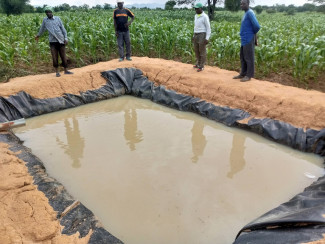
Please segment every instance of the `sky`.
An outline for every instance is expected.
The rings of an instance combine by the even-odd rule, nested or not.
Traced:
[[[55,0],[57,1],[49,0],[30,0],[30,4],[34,6],[42,6],[45,4],[51,6],[57,6],[64,3],[68,3],[70,6],[74,5],[79,6],[84,4],[88,4],[91,7],[98,4],[103,5],[106,3],[110,4],[113,6],[117,5],[116,4],[116,0]],[[306,3],[308,3],[308,0],[254,0],[255,4],[251,3],[251,6],[262,5],[266,5],[271,6],[277,4],[283,4],[288,5],[293,4],[296,6],[300,6]],[[140,4],[144,3],[148,3],[165,4],[167,0],[124,0],[125,5],[130,5],[136,3]],[[200,0],[196,2],[200,2],[204,3],[207,1],[201,0]]]

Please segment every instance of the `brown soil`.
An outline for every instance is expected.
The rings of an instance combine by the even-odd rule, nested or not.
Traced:
[[[311,79],[305,82],[297,82],[292,75],[288,74],[284,72],[279,72],[281,73],[273,73],[268,75],[266,79],[266,80],[288,86],[296,87],[304,89],[312,90],[316,90],[321,92],[325,92],[325,73],[320,75],[315,81],[315,79]]]
[[[81,68],[73,69],[74,75],[63,75],[59,78],[55,77],[53,73],[15,78],[6,83],[0,84],[0,96],[9,96],[23,90],[36,98],[42,98],[57,97],[65,93],[79,94],[79,92],[98,88],[107,82],[101,77],[100,72],[121,67],[134,67],[142,70],[149,79],[159,85],[163,85],[169,88],[184,94],[195,96],[218,105],[242,109],[250,113],[253,117],[260,118],[269,118],[287,122],[297,127],[319,129],[325,128],[325,94],[320,91],[300,89],[271,82],[253,79],[251,81],[242,83],[237,80],[231,79],[237,72],[224,70],[214,67],[207,66],[203,72],[198,73],[191,65],[173,61],[159,59],[141,58],[134,57],[132,62],[127,61],[121,62],[115,60],[99,63]]]
[[[306,243],[301,243],[304,244],[325,244],[325,234],[323,234],[324,239],[312,242]]]
[[[189,64],[166,60],[134,57],[132,62],[127,61],[121,62],[114,60],[84,67],[73,69],[74,75],[63,75],[57,79],[53,73],[15,78],[6,83],[0,84],[0,96],[8,97],[23,90],[36,98],[51,98],[60,96],[66,93],[79,94],[79,92],[98,88],[105,84],[106,80],[102,78],[100,72],[123,67],[134,67],[143,71],[144,75],[157,84],[187,95],[195,96],[218,105],[242,109],[248,112],[255,118],[270,118],[287,122],[298,127],[306,128],[321,129],[325,128],[325,94],[318,91],[300,89],[266,81],[253,79],[247,83],[232,79],[236,72],[224,70],[214,67],[207,66],[203,72],[198,72]],[[78,234],[71,236],[61,235],[61,227],[55,213],[43,193],[39,192],[33,182],[32,178],[28,173],[23,161],[19,160],[4,144],[0,144],[0,243],[21,243],[25,242],[62,243],[86,243],[88,238],[78,239]]]
[[[5,244],[16,243],[46,243],[50,244],[73,243],[88,243],[91,233],[88,234],[85,238],[79,239],[79,233],[69,236],[61,234],[62,227],[56,218],[56,214],[52,207],[49,205],[48,200],[44,194],[37,190],[37,186],[33,184],[33,179],[29,174],[24,162],[17,158],[15,154],[8,149],[8,145],[0,142],[0,231],[0,243]]]

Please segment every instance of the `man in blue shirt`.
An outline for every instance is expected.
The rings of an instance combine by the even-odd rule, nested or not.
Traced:
[[[63,25],[63,24],[60,18],[56,16],[53,16],[53,12],[50,7],[46,7],[45,10],[47,17],[44,18],[41,26],[39,32],[35,38],[38,43],[39,38],[46,29],[49,34],[49,40],[52,58],[53,63],[53,67],[55,68],[57,78],[60,77],[58,61],[58,55],[60,55],[62,61],[62,65],[64,68],[64,74],[74,74],[67,70],[67,63],[65,47],[68,43],[67,32]]]
[[[257,32],[260,30],[260,26],[257,20],[253,11],[249,7],[249,0],[241,0],[241,9],[245,11],[245,13],[242,19],[240,31],[241,43],[240,55],[241,65],[241,71],[239,75],[232,78],[236,79],[240,79],[241,82],[245,82],[250,80],[254,75],[254,63],[255,45],[257,45],[257,41],[256,36]]]
[[[117,0],[117,2],[118,8],[114,10],[113,16],[114,22],[115,32],[117,39],[118,46],[119,52],[119,57],[120,55],[119,61],[123,61],[124,59],[124,44],[125,42],[126,52],[126,60],[131,61],[131,47],[130,38],[129,27],[133,21],[134,19],[134,15],[129,9],[125,8],[123,8],[123,4],[124,4],[123,0]],[[132,18],[130,19],[132,20],[128,21],[128,17]]]

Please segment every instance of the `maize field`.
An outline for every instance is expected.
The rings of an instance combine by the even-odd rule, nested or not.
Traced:
[[[281,13],[271,14],[263,13],[256,16],[261,26],[258,36],[259,46],[255,48],[256,78],[266,78],[273,73],[290,75],[297,84],[306,84],[306,88],[310,82],[324,82],[325,64],[325,15],[320,13],[301,13],[291,16]],[[194,10],[175,10],[171,11],[135,9],[133,11],[136,17],[130,28],[132,48],[132,55],[175,60],[188,63],[194,63],[195,57],[191,41],[194,24]],[[52,66],[47,33],[43,34],[38,44],[34,39],[46,14],[24,14],[19,16],[12,16],[0,15],[0,81],[4,81],[11,77],[52,71]],[[112,14],[113,10],[89,10],[53,13],[61,18],[68,33],[69,42],[67,49],[70,67],[79,67],[101,61],[106,61],[117,57],[117,47]],[[208,47],[208,64],[231,70],[240,70],[239,52],[240,48],[240,39],[239,34],[241,18],[244,12],[234,13],[223,11],[215,13],[215,20],[211,22],[212,33]]]

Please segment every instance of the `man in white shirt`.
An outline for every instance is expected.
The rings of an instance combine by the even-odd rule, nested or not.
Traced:
[[[194,37],[193,35],[192,41],[194,45],[194,49],[196,57],[196,63],[193,67],[197,69],[198,72],[203,71],[206,60],[206,45],[208,44],[211,33],[209,18],[203,11],[202,8],[203,7],[202,3],[198,3],[194,6],[196,13],[194,23]]]

